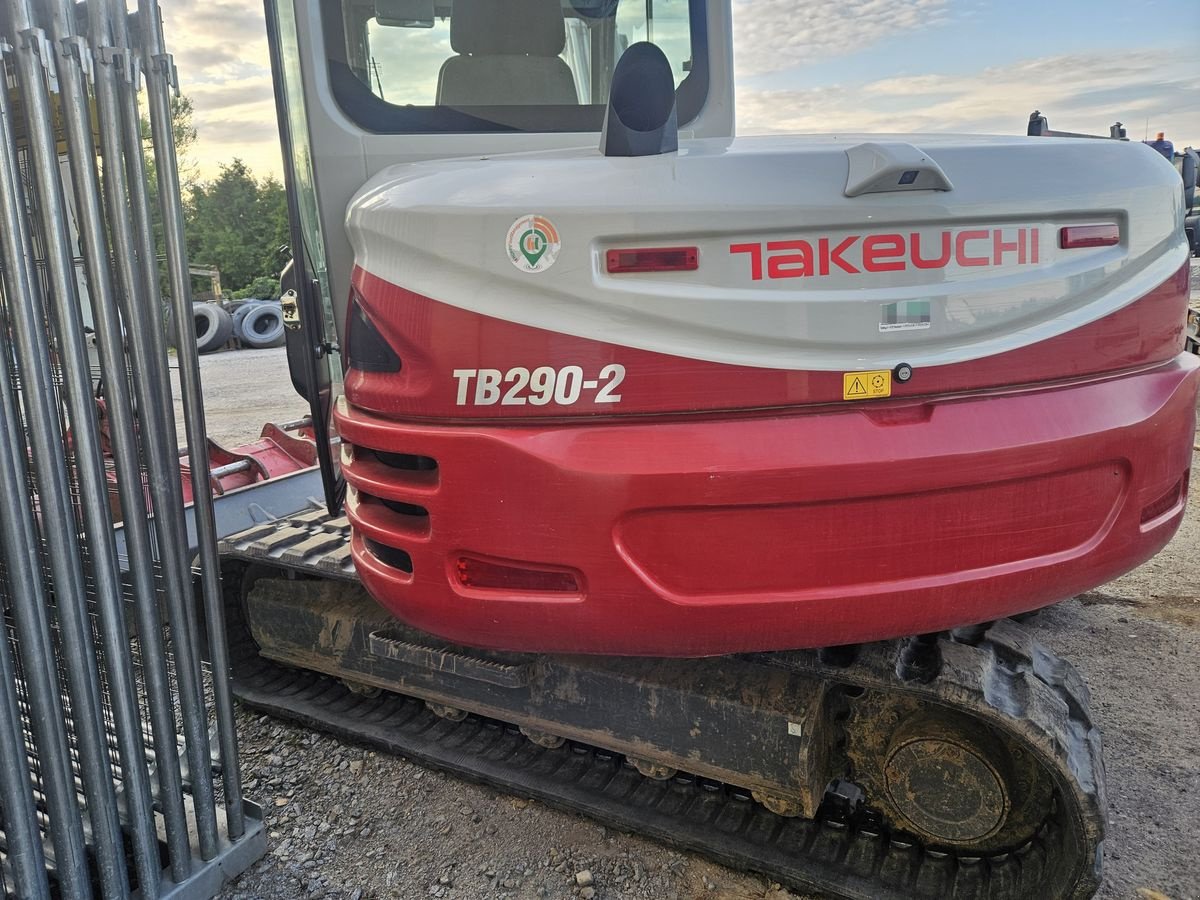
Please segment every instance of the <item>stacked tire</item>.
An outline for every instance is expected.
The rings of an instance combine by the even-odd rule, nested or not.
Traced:
[[[204,354],[218,351],[234,337],[245,347],[256,349],[279,347],[285,343],[282,308],[279,301],[251,300],[240,305],[231,313],[218,303],[206,302],[193,302],[193,318],[198,353]]]
[[[193,304],[193,318],[198,352],[202,354],[217,350],[227,343],[234,332],[234,325],[232,315],[216,303],[197,302]]]
[[[235,310],[232,317],[233,333],[244,346],[256,349],[278,347],[285,343],[283,316],[281,305],[278,301],[250,301],[244,303]]]

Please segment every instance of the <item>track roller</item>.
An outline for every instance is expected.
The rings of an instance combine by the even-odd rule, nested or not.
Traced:
[[[667,780],[676,776],[679,770],[676,768],[652,761],[652,760],[635,757],[627,757],[628,762],[642,775],[653,780]]]
[[[523,735],[536,745],[549,749],[556,749],[564,745],[565,741],[564,737],[540,730],[524,726],[520,726],[520,730]]]
[[[432,713],[440,718],[453,722],[460,722],[466,719],[468,715],[468,711],[463,709],[430,701],[426,701],[426,706]]]

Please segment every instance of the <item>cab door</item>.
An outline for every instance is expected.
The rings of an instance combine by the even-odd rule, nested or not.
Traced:
[[[323,231],[302,85],[301,60],[294,8],[290,0],[267,0],[265,8],[288,202],[292,259],[280,277],[288,362],[293,387],[309,402],[327,506],[332,515],[340,511],[346,484],[340,473],[339,440],[331,424],[332,407],[342,390],[343,374],[327,257],[327,245]]]

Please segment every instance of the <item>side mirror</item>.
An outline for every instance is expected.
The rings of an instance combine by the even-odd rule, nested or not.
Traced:
[[[1177,157],[1178,166],[1184,187],[1185,201],[1185,207],[1190,211],[1195,207],[1198,184],[1198,176],[1200,176],[1200,154],[1188,146]]]
[[[570,0],[571,6],[578,16],[590,19],[610,19],[614,17],[620,0]]]
[[[376,19],[380,25],[390,27],[433,28],[435,23],[435,0],[376,0],[375,5]]]

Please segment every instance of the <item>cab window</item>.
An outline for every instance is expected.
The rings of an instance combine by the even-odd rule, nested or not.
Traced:
[[[324,5],[332,91],[342,109],[365,130],[380,133],[478,131],[599,131],[615,65],[626,48],[637,41],[652,41],[664,51],[674,72],[681,126],[698,114],[708,88],[703,0],[374,0],[344,0]]]

